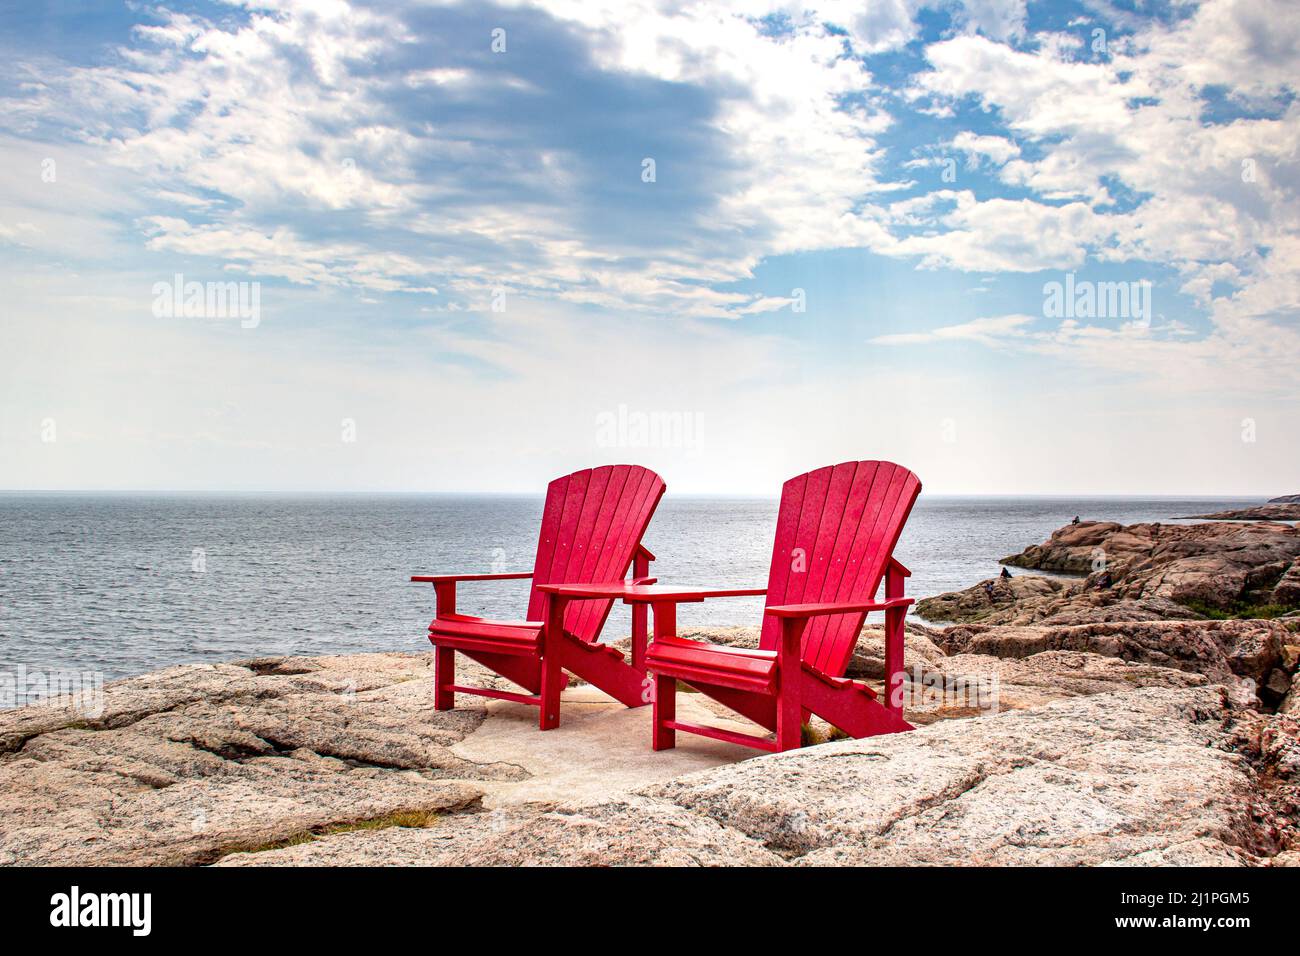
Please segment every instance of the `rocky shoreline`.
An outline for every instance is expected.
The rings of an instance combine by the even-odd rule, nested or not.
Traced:
[[[1004,562],[1024,569],[1075,573],[1071,579],[1024,573],[922,601],[922,616],[951,626],[907,625],[910,733],[862,740],[833,740],[777,756],[703,740],[655,755],[646,746],[644,713],[605,703],[590,687],[570,686],[564,726],[540,735],[529,707],[465,697],[454,712],[432,710],[432,655],[399,653],[257,660],[176,667],[110,684],[96,715],[46,703],[0,713],[0,864],[145,865],[592,864],[814,865],[831,864],[1295,865],[1300,862],[1300,701],[1292,687],[1300,649],[1296,528],[1284,525],[1136,525],[1080,521]],[[850,673],[877,682],[883,675],[883,636],[869,625],[860,637]],[[737,627],[694,632],[728,644],[755,644],[757,629]],[[678,698],[711,720],[722,718],[700,694]],[[809,743],[829,738],[825,727],[810,727]],[[1262,607],[1272,618],[1234,617]]]
[[[1202,674],[1225,686],[1242,703],[1292,713],[1300,707],[1291,691],[1300,645],[1300,528],[1277,523],[1124,526],[1109,522],[1085,521],[1059,528],[1047,541],[1001,560],[1009,566],[1073,577],[1027,575],[997,579],[919,602],[916,610],[927,621],[949,623],[937,641],[947,653],[984,653],[1002,657],[1022,657],[1050,650],[1083,651]]]
[[[1197,515],[1185,516],[1189,519],[1224,521],[1230,520],[1241,521],[1300,521],[1300,502],[1274,502],[1262,506]]]

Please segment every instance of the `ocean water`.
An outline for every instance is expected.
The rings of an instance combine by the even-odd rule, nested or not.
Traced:
[[[433,611],[432,587],[409,583],[411,573],[531,569],[542,497],[430,495],[237,495],[0,493],[0,674],[22,665],[29,671],[71,670],[102,674],[104,681],[179,663],[212,662],[256,656],[429,649],[425,629]],[[998,559],[1041,541],[1074,516],[1124,522],[1155,521],[1258,503],[1260,499],[979,498],[922,496],[909,522],[897,554],[914,572],[908,592],[919,597],[962,588],[999,573]],[[661,504],[644,541],[658,557],[652,570],[663,582],[726,586],[763,586],[775,526],[776,500],[680,497],[669,494]],[[457,601],[464,613],[519,619],[526,605],[527,582],[463,583]],[[758,624],[763,602],[755,597],[681,606],[680,624]],[[629,632],[628,609],[616,604],[604,635],[612,640]]]

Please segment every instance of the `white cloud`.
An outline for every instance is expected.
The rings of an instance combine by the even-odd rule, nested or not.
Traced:
[[[864,3],[859,0],[835,0],[835,2],[808,5],[814,14],[847,28],[856,49],[864,53],[877,53],[899,48],[914,39],[919,31],[914,17],[923,4],[922,0],[880,0],[876,2]]]
[[[901,201],[890,207],[891,220],[899,225],[916,226],[935,222],[945,228],[911,236],[876,247],[893,255],[920,256],[922,267],[985,272],[1035,272],[1043,269],[1075,267],[1085,260],[1088,250],[1109,235],[1115,227],[1083,202],[1054,205],[1028,200],[989,199],[980,202],[970,190],[933,192],[917,199]]]
[[[888,334],[874,337],[868,340],[871,344],[890,345],[924,344],[949,341],[973,341],[988,345],[999,344],[1007,338],[1022,335],[1026,328],[1035,321],[1033,316],[1013,314],[1003,316],[980,318],[964,323],[938,328],[925,332]]]
[[[968,30],[977,31],[996,40],[1008,40],[1022,37],[1025,31],[1026,9],[1026,0],[966,0],[957,9],[956,17],[963,22]]]
[[[577,29],[601,70],[705,88],[718,97],[710,124],[726,162],[710,204],[670,233],[593,234],[583,179],[563,151],[506,140],[487,127],[452,137],[397,121],[382,103],[393,77],[355,70],[358,63],[381,62],[413,39],[399,8],[384,12],[291,4],[275,17],[253,11],[243,29],[223,28],[181,13],[139,32],[156,47],[125,49],[122,64],[65,70],[33,97],[7,101],[17,122],[53,116],[72,126],[86,121],[77,103],[97,102],[83,151],[143,177],[176,211],[137,219],[149,227],[151,248],[221,256],[272,275],[382,288],[436,284],[467,308],[494,287],[600,307],[685,310],[699,316],[735,316],[762,310],[753,297],[706,288],[746,278],[765,256],[847,247],[918,258],[928,268],[1025,271],[1076,265],[1088,257],[1166,261],[1187,272],[1186,285],[1203,295],[1213,284],[1194,272],[1231,263],[1245,282],[1280,231],[1267,210],[1296,207],[1295,193],[1275,183],[1274,165],[1291,162],[1300,143],[1300,106],[1283,118],[1203,127],[1187,76],[1222,80],[1230,63],[1245,62],[1254,92],[1276,89],[1292,29],[1262,34],[1260,18],[1236,3],[1210,4],[1174,27],[1150,26],[1107,61],[1082,62],[1065,37],[1047,36],[1037,51],[997,43],[1023,34],[1024,3],[988,1],[954,9],[963,34],[932,44],[911,96],[953,102],[973,93],[1005,120],[1011,136],[957,132],[951,147],[1000,166],[1004,182],[1035,193],[1035,200],[980,200],[956,190],[882,207],[880,197],[913,185],[885,176],[877,139],[891,124],[870,77],[822,22],[844,24],[862,49],[896,45],[914,37],[919,3],[910,0],[873,5],[752,3],[727,11],[651,1],[598,3],[552,0],[545,9]],[[529,81],[478,62],[428,65],[400,73],[403,84],[455,104],[486,89],[534,86]],[[305,211],[355,214],[347,242],[319,239],[291,223]],[[1150,197],[1139,215],[1116,214],[1107,175]],[[477,200],[467,169],[488,170],[510,197]],[[792,14],[793,32],[768,36],[753,18],[777,10]],[[1244,190],[1237,175],[1242,158],[1259,161],[1258,182]],[[1184,62],[1197,42],[1211,51],[1195,70]],[[841,96],[866,93],[865,106],[845,110]],[[311,64],[311,82],[302,82],[298,61]],[[8,222],[33,222],[15,208]],[[1039,147],[1027,159],[1020,143]]]
[[[928,46],[926,55],[933,69],[917,77],[911,97],[953,103],[972,95],[1003,121],[1021,155],[1008,158],[1000,173],[1004,183],[1029,190],[1042,201],[936,194],[893,210],[896,221],[913,226],[936,219],[944,228],[906,237],[886,249],[892,254],[923,254],[925,266],[984,271],[1076,267],[1088,260],[1172,265],[1183,277],[1183,289],[1207,306],[1214,328],[1192,342],[1126,339],[1123,352],[1095,348],[1115,335],[1111,329],[1065,328],[1047,346],[1084,362],[1156,374],[1156,360],[1184,369],[1178,387],[1232,379],[1219,370],[1252,368],[1254,375],[1238,378],[1237,387],[1290,389],[1296,381],[1289,368],[1300,356],[1296,327],[1300,311],[1284,277],[1300,273],[1295,224],[1300,221],[1300,106],[1293,100],[1278,117],[1206,123],[1202,84],[1225,84],[1239,103],[1282,105],[1293,91],[1300,54],[1300,28],[1284,3],[1253,4],[1211,0],[1169,25],[1144,20],[1133,37],[1110,45],[1110,57],[1098,57],[1072,37],[1048,38],[1038,50],[1018,50],[978,36],[960,36]],[[1287,359],[1271,363],[1263,357],[1268,350]]]
[[[869,76],[821,21],[803,17],[792,35],[768,37],[744,8],[731,13],[673,3],[547,3],[613,83],[626,76],[693,85],[715,97],[716,114],[695,136],[714,135],[721,153],[694,157],[690,169],[660,156],[660,182],[687,182],[701,173],[695,160],[718,164],[712,195],[701,195],[694,221],[659,236],[652,228],[625,229],[621,236],[591,229],[596,213],[581,169],[586,158],[503,134],[491,117],[463,118],[477,103],[489,104],[499,89],[522,95],[538,93],[535,82],[510,72],[512,61],[460,54],[464,62],[428,65],[394,74],[370,68],[398,58],[414,38],[402,10],[290,3],[273,14],[250,9],[247,23],[237,27],[159,10],[161,24],[140,29],[118,63],[67,68],[47,77],[44,89],[7,101],[14,122],[57,122],[80,132],[84,150],[142,179],[142,186],[176,207],[175,211],[138,217],[152,248],[228,259],[269,276],[399,289],[404,282],[434,282],[465,303],[505,284],[521,293],[605,307],[684,310],[702,316],[733,316],[756,310],[752,296],[711,292],[706,286],[746,278],[764,256],[883,241],[883,227],[860,206],[863,196],[902,187],[880,179],[874,139],[891,120],[870,104],[846,109],[840,96],[867,88]],[[422,125],[395,114],[387,99],[395,82],[430,98],[431,118]],[[316,238],[299,223],[309,215],[352,214],[348,241]],[[94,117],[85,117],[82,103],[97,103]]]
[[[997,165],[1002,165],[1014,157],[1020,155],[1020,147],[1010,139],[998,136],[976,134],[969,131],[961,131],[953,138],[952,147],[967,154],[974,162],[980,157],[986,157]]]
[[[1026,0],[966,0],[960,3],[947,0],[826,0],[821,1],[790,5],[806,18],[823,19],[844,27],[852,39],[854,49],[861,53],[872,54],[895,50],[918,38],[920,31],[917,16],[925,9],[948,12],[959,29],[970,34],[981,34],[1000,41],[1016,39],[1024,35]]]
[[[1300,18],[1290,0],[1215,0],[1198,5],[1191,16],[1176,23],[1171,29],[1153,29],[1136,38],[1143,67],[1179,77],[1182,82],[1197,87],[1212,84],[1229,86],[1235,95],[1247,98],[1272,94],[1281,88],[1294,88],[1297,81],[1297,52],[1300,48]]]

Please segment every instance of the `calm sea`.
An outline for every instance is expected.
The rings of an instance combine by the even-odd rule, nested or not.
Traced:
[[[407,582],[410,573],[531,569],[541,497],[422,495],[319,496],[0,493],[0,672],[23,664],[29,671],[62,669],[102,673],[105,681],[174,664],[279,655],[428,649],[424,631],[433,610],[432,588]],[[1124,522],[1153,521],[1256,503],[1260,499],[954,498],[923,496],[906,528],[899,557],[914,570],[910,591],[920,597],[965,587],[999,572],[998,559],[1039,541],[1075,515]],[[669,497],[659,507],[645,542],[659,557],[653,571],[666,583],[761,586],[765,581],[775,520],[775,500]],[[527,582],[463,584],[458,604],[463,612],[518,619],[525,609]],[[681,607],[679,623],[758,623],[762,599],[732,599]],[[628,610],[617,604],[605,634],[611,639],[628,633]]]

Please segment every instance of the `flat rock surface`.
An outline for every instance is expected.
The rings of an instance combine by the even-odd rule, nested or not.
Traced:
[[[543,734],[537,730],[538,709],[525,705],[495,700],[487,704],[488,718],[477,730],[449,748],[455,756],[483,766],[507,763],[527,773],[525,778],[479,782],[485,807],[565,800],[588,799],[688,772],[730,763],[753,756],[754,750],[703,737],[688,737],[673,753],[657,753],[650,748],[650,708],[627,709],[591,686],[577,686],[564,691],[561,726]],[[706,705],[713,703],[699,694],[678,695],[679,719],[723,726],[744,733],[764,733],[755,724],[729,719]]]
[[[520,866],[543,865],[580,866],[641,865],[682,866],[780,866],[786,861],[759,841],[705,816],[659,800],[624,793],[597,802],[546,807],[514,806],[479,814],[458,815],[422,829],[390,829],[373,833],[357,832],[328,836],[311,843],[268,852],[230,855],[221,860],[221,866],[348,866],[357,865],[408,866]]]
[[[1040,707],[1055,700],[1148,688],[1182,688],[1206,686],[1211,682],[1203,675],[1076,651],[1044,651],[1022,659],[965,653],[937,659],[922,671],[909,674],[907,709],[908,718],[915,726],[953,717],[981,716],[986,713]],[[989,699],[995,700],[995,707],[985,706]]]
[[[434,715],[428,705],[431,657],[417,654],[384,654],[177,667],[107,685],[102,706],[90,712],[44,704],[0,712],[0,864],[188,864],[209,862],[233,848],[259,846],[318,828],[375,819],[400,812],[448,812],[476,804],[483,791],[474,782],[518,778],[522,771],[507,763],[477,763],[454,756],[448,747],[478,728],[487,714],[480,708]]]
[[[1263,865],[1287,848],[1292,820],[1262,785],[1266,770],[1275,775],[1287,756],[1265,756],[1257,743],[1264,738],[1294,742],[1295,728],[1277,726],[1285,718],[1235,717],[1218,687],[1189,687],[1100,694],[977,719],[939,722],[907,734],[836,742],[693,773],[634,792],[547,806],[512,806],[468,816],[451,817],[422,830],[347,833],[284,849],[226,857],[222,865],[352,864],[516,865],[776,864]]]
[[[710,817],[804,863],[877,865],[934,863],[1074,865],[1129,862],[1144,856],[1210,863],[1248,862],[1267,849],[1248,812],[1256,781],[1247,761],[1227,751],[1222,694],[1214,688],[1094,696],[978,720],[945,722],[910,734],[843,742],[687,777],[647,790],[647,794]]]
[[[432,711],[431,654],[378,654],[179,667],[109,685],[97,714],[40,704],[0,714],[0,864],[620,864],[781,865],[792,862],[1262,863],[1295,846],[1300,761],[1295,718],[1233,710],[1204,674],[1077,651],[1046,651],[1022,658],[966,653],[949,656],[916,627],[908,641],[911,734],[821,744],[778,757],[682,733],[675,751],[650,751],[648,710],[627,710],[586,685],[567,689],[561,728],[541,734],[532,707],[462,696],[455,711]],[[729,719],[720,706],[699,694],[680,694],[682,717],[714,725]],[[859,656],[871,661],[880,635],[868,627],[860,640]],[[490,682],[489,676],[466,665],[466,681]],[[748,640],[739,629],[726,629],[719,640]]]
[[[381,827],[405,814],[453,814],[506,804],[588,798],[752,756],[753,750],[694,737],[672,753],[657,755],[649,748],[648,709],[628,710],[588,686],[567,689],[560,729],[541,734],[535,708],[461,695],[454,711],[436,712],[432,705],[432,654],[367,654],[316,658],[270,658],[231,664],[182,666],[110,684],[93,712],[49,703],[0,712],[0,864],[202,864],[239,849],[257,848],[340,828]],[[701,695],[681,695],[682,718],[720,722]],[[466,682],[504,687],[498,678],[465,662]]]

